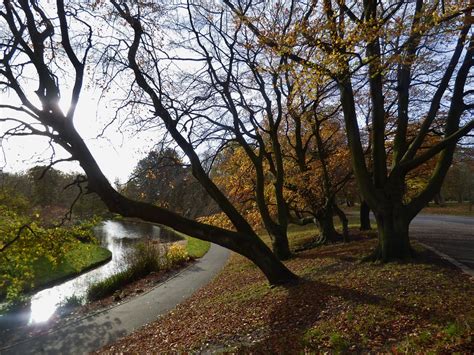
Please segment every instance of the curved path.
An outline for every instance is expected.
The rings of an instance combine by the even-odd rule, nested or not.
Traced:
[[[148,292],[123,303],[103,311],[85,317],[66,324],[61,324],[60,328],[53,329],[44,334],[25,339],[0,349],[0,354],[79,354],[91,352],[114,341],[118,338],[128,334],[145,324],[155,320],[161,315],[166,313],[190,296],[198,289],[209,282],[225,264],[229,255],[229,250],[213,244],[207,254],[192,265]]]
[[[446,255],[461,264],[456,266],[466,266],[470,271],[469,273],[474,277],[474,217],[440,215],[420,214],[411,222],[410,231],[412,237],[416,240],[434,249],[439,253]]]

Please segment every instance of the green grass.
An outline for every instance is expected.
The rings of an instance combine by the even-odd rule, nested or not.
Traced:
[[[51,285],[82,273],[105,262],[111,258],[111,252],[103,247],[94,244],[74,243],[67,247],[72,248],[61,258],[56,266],[51,263],[47,258],[41,258],[36,261],[34,266],[35,276],[32,289],[35,289]]]
[[[192,237],[168,227],[159,225],[161,229],[162,228],[171,231],[182,238],[187,240],[186,250],[189,256],[194,259],[203,257],[207,253],[210,248],[211,242],[205,241]]]
[[[210,247],[210,242],[207,241],[203,241],[192,237],[186,236],[187,242],[186,249],[188,253],[189,256],[194,259],[203,257],[208,251]]]

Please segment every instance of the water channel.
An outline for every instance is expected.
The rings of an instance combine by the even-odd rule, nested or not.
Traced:
[[[90,285],[122,270],[127,266],[125,256],[137,242],[147,239],[158,240],[162,243],[178,241],[182,238],[171,232],[154,225],[146,223],[129,221],[116,221],[108,220],[95,227],[94,232],[102,246],[106,248],[112,252],[112,259],[107,263],[101,266],[53,287],[42,290],[33,295],[28,308],[20,313],[8,315],[9,320],[5,319],[3,321],[14,323],[17,325],[35,325],[46,322],[57,312],[59,307],[69,298],[74,295],[78,297],[84,297]]]

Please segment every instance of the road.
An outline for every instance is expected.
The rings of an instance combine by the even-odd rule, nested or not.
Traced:
[[[455,216],[439,215],[420,214],[412,222],[410,226],[410,231],[411,237],[445,254],[463,264],[474,271],[474,217]]]
[[[143,325],[155,320],[170,310],[190,296],[198,289],[208,283],[225,264],[229,255],[229,250],[213,244],[207,254],[192,265],[147,293],[143,294],[110,309],[75,321],[52,330],[47,333],[21,340],[0,349],[0,354],[82,354],[91,352],[104,346],[123,336],[129,334]]]

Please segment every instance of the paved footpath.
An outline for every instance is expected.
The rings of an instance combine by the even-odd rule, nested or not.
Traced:
[[[470,269],[474,277],[474,217],[423,214],[419,214],[412,222],[410,226],[410,232],[413,238],[444,254]]]
[[[192,295],[195,291],[209,282],[225,264],[229,255],[229,250],[213,244],[207,254],[189,267],[148,292],[107,310],[91,315],[61,326],[60,328],[51,330],[46,334],[26,339],[4,348],[0,348],[0,354],[81,354],[90,352],[100,348],[158,318]]]

